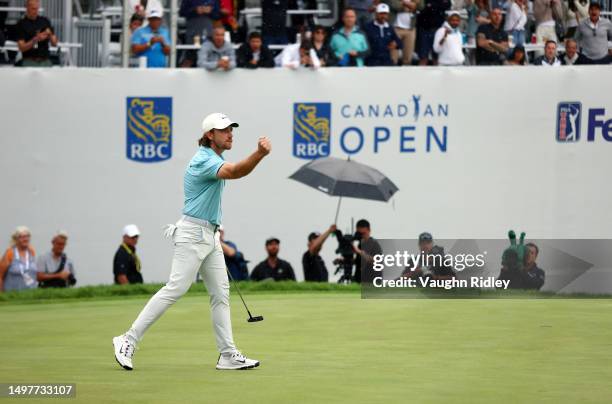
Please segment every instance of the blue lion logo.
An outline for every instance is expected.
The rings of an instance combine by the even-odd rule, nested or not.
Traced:
[[[294,156],[306,159],[313,159],[330,155],[329,151],[331,124],[331,103],[294,103]]]
[[[127,157],[132,160],[144,162],[154,162],[166,160],[171,157],[171,135],[172,99],[168,97],[151,97],[149,98],[127,97]]]

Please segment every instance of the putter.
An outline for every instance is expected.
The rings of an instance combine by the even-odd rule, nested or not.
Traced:
[[[262,321],[264,320],[263,316],[252,316],[246,304],[238,287],[237,283],[233,278],[228,268],[226,266],[226,271],[235,289],[238,293],[241,300],[249,316],[250,317],[246,320],[249,322],[257,322]]]

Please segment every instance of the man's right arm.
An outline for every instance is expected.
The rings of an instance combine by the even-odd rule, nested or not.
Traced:
[[[329,227],[325,232],[321,234],[314,240],[312,244],[309,248],[309,253],[314,256],[315,251],[322,245],[329,236],[332,233],[336,231],[336,225],[334,224]]]
[[[233,163],[225,162],[217,172],[217,177],[221,179],[236,179],[241,178],[251,173],[253,170],[265,156],[269,154],[271,150],[271,143],[268,137],[260,137],[258,143],[258,149],[245,159],[237,163]]]

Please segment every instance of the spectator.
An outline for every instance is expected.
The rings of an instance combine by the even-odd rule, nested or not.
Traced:
[[[179,12],[179,16],[186,18],[186,25],[185,36],[187,44],[199,44],[212,36],[213,32],[213,26],[215,21],[221,18],[221,14],[219,0],[182,0]]]
[[[583,56],[586,64],[607,64],[611,63],[612,59],[609,52],[608,45],[608,41],[612,41],[612,23],[609,19],[600,18],[601,6],[599,3],[592,2],[589,7],[589,17],[581,21],[578,26],[576,36]]]
[[[366,37],[359,29],[356,25],[356,14],[353,9],[348,8],[343,11],[343,26],[334,33],[331,38],[330,46],[338,60],[338,66],[356,66],[360,67],[364,66],[364,60],[368,53],[369,47]]]
[[[214,27],[213,26],[215,21],[221,18],[221,14],[219,0],[182,0],[179,12],[180,16],[185,18],[186,22],[185,35],[185,42],[188,44],[200,45],[212,37]],[[197,51],[190,50],[186,52],[184,58],[181,63],[181,67],[193,67],[197,62]]]
[[[364,31],[367,37],[370,47],[370,52],[365,62],[369,66],[393,66],[392,52],[402,47],[402,43],[388,22],[389,14],[390,10],[388,4],[381,3],[376,6],[376,12],[374,20],[366,24]]]
[[[538,267],[536,262],[539,252],[539,248],[533,243],[528,243],[525,245],[526,249],[526,254],[524,258],[525,261],[523,279],[523,289],[532,289],[539,290],[544,285],[545,279],[545,271]]]
[[[468,0],[468,4],[467,8],[468,18],[466,30],[466,34],[468,38],[468,43],[473,44],[475,43],[476,34],[480,26],[489,24],[491,23],[490,16],[491,11],[489,5],[488,0]]]
[[[235,52],[231,43],[225,40],[225,29],[222,27],[216,27],[213,31],[212,41],[205,42],[198,53],[198,66],[206,69],[210,71],[219,70],[228,71],[236,67],[236,59]]]
[[[249,262],[244,259],[243,254],[238,249],[235,243],[224,239],[225,234],[223,226],[219,226],[220,237],[220,241],[224,256],[226,265],[233,279],[237,281],[246,280],[249,278],[247,263]]]
[[[562,12],[561,0],[533,0],[533,13],[536,24],[536,29],[535,33],[536,37],[536,43],[542,44],[549,40],[558,41],[555,28],[556,24],[556,20],[561,20]]]
[[[550,40],[545,42],[545,52],[543,56],[536,58],[533,64],[539,66],[561,66],[561,60],[557,56],[557,45],[555,41]]]
[[[268,68],[274,67],[274,59],[270,50],[262,42],[262,35],[258,32],[254,31],[249,34],[248,38],[248,42],[242,44],[236,53],[237,67],[244,68],[255,69],[259,67]]]
[[[52,250],[38,257],[36,265],[37,271],[48,275],[62,275],[59,277],[46,280],[39,283],[39,286],[43,288],[54,287],[64,288],[76,284],[74,264],[70,258],[68,258],[64,251],[67,243],[68,237],[67,233],[63,231],[58,231],[51,240],[52,244]]]
[[[403,272],[402,277],[413,278],[419,278],[423,277],[436,280],[442,280],[453,279],[456,275],[452,267],[444,264],[444,248],[434,244],[433,236],[429,232],[424,232],[419,235],[418,242],[419,252],[421,259],[417,266],[413,261]]]
[[[236,14],[234,6],[234,0],[219,0],[221,20],[220,20],[224,27],[229,28],[233,34],[237,34],[239,27],[238,22],[236,19]]]
[[[37,285],[37,274],[34,249],[30,245],[31,234],[28,228],[24,226],[19,226],[11,236],[11,245],[5,252],[0,262],[0,292],[35,288]]]
[[[397,12],[394,27],[397,35],[402,43],[402,65],[407,66],[411,65],[414,52],[416,36],[416,16],[417,6],[420,0],[392,0],[392,6]],[[398,61],[397,49],[392,52],[392,59],[396,65]]]
[[[146,16],[153,10],[163,10],[163,6],[159,0],[129,0],[129,5],[131,9],[131,12],[141,17],[143,22]]]
[[[501,22],[502,20],[502,12],[500,8],[496,8],[491,11],[491,23],[489,24],[480,26],[477,32],[477,38],[476,61],[478,65],[501,65],[508,50],[508,34],[502,30]]]
[[[328,67],[335,66],[337,62],[335,55],[330,46],[327,40],[327,31],[322,25],[318,25],[314,27],[312,38],[313,47],[322,66],[326,66]]]
[[[311,42],[305,39],[300,43],[294,44],[286,46],[280,56],[281,63],[281,67],[285,67],[295,69],[302,67],[317,69],[321,66],[321,64]]]
[[[262,20],[262,29],[263,41],[266,46],[273,45],[285,45],[288,43],[287,30],[287,11],[289,7],[289,0],[261,0]]]
[[[142,27],[142,26],[144,22],[144,17],[136,13],[131,16],[129,26],[130,34],[132,34],[137,30]]]
[[[265,260],[261,262],[256,266],[251,274],[251,280],[255,281],[272,280],[277,281],[296,280],[293,269],[289,262],[282,260],[278,256],[280,242],[278,238],[274,238],[267,239],[265,244],[268,256]]]
[[[432,54],[434,38],[436,32],[440,26],[442,26],[446,19],[445,12],[450,9],[451,4],[451,0],[424,0],[424,6],[417,17],[417,52],[419,56],[419,65],[427,65],[430,60],[430,55],[433,63],[435,64],[435,54]]]
[[[39,15],[40,4],[39,0],[26,0],[26,12],[23,18],[19,20],[15,27],[15,33],[19,50],[22,54],[22,66],[27,67],[50,67],[52,64],[49,58],[49,44],[57,47],[58,39],[48,18]]]
[[[113,266],[114,280],[115,284],[128,284],[143,283],[141,271],[141,262],[136,252],[136,246],[139,239],[140,231],[136,225],[131,224],[124,227],[123,232],[123,240],[114,257]]]
[[[152,9],[148,15],[148,25],[140,28],[133,33],[131,40],[133,54],[137,57],[146,57],[147,61],[147,67],[152,68],[160,68],[167,67],[167,56],[170,52],[170,45],[171,41],[168,29],[162,26],[162,18],[163,14],[162,10]]]
[[[505,251],[502,257],[502,267],[498,279],[510,281],[508,287],[512,289],[533,289],[537,290],[541,289],[545,281],[545,272],[537,266],[536,261],[539,251],[537,245],[528,242],[525,246],[525,254],[522,263],[516,250],[509,249]]]
[[[573,39],[570,38],[565,40],[565,54],[561,57],[561,61],[563,65],[580,65],[586,63],[584,57],[580,54],[578,52],[577,42]]]
[[[363,282],[370,282],[373,274],[373,255],[382,254],[382,249],[380,245],[371,235],[370,223],[365,219],[360,219],[356,225],[356,231],[361,237],[358,248],[353,246],[353,251],[357,254],[357,258],[355,262],[356,268],[354,277],[354,281],[361,284],[362,278],[362,268],[365,269],[366,276],[363,277]]]
[[[513,46],[521,45],[525,45],[525,26],[527,22],[527,7],[526,0],[510,0],[508,9],[505,20],[504,29],[510,38],[512,38]]]
[[[520,45],[516,45],[513,49],[510,55],[510,59],[504,62],[505,65],[512,65],[516,66],[518,65],[523,66],[527,65],[527,60],[524,46]]]
[[[346,0],[345,3],[346,7],[353,9],[356,15],[356,23],[360,29],[364,29],[364,28],[372,19],[372,14],[375,10],[376,5],[380,0]]]
[[[319,254],[328,236],[336,231],[336,225],[331,225],[323,234],[314,232],[309,234],[308,239],[308,250],[303,254],[302,261],[305,281],[318,282],[328,282],[328,272],[325,263]]]
[[[458,12],[454,11],[448,16],[448,21],[444,23],[442,27],[437,30],[434,39],[434,50],[438,55],[438,64],[445,66],[456,66],[461,65],[465,62],[465,57],[463,53],[463,36],[459,29],[459,25],[461,22],[461,18]]]
[[[565,4],[566,4],[566,20],[565,20],[567,29],[565,37],[568,38],[574,37],[578,26],[581,21],[589,17],[590,0],[567,0]]]

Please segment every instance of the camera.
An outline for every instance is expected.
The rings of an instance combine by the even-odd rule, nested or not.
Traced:
[[[334,260],[334,264],[337,265],[335,275],[339,273],[342,269],[343,274],[338,281],[338,283],[350,283],[352,279],[352,269],[355,261],[352,242],[356,240],[361,241],[362,236],[359,232],[355,232],[354,235],[347,234],[343,234],[340,230],[336,230],[334,233],[338,242],[338,248],[334,251],[342,257]]]

